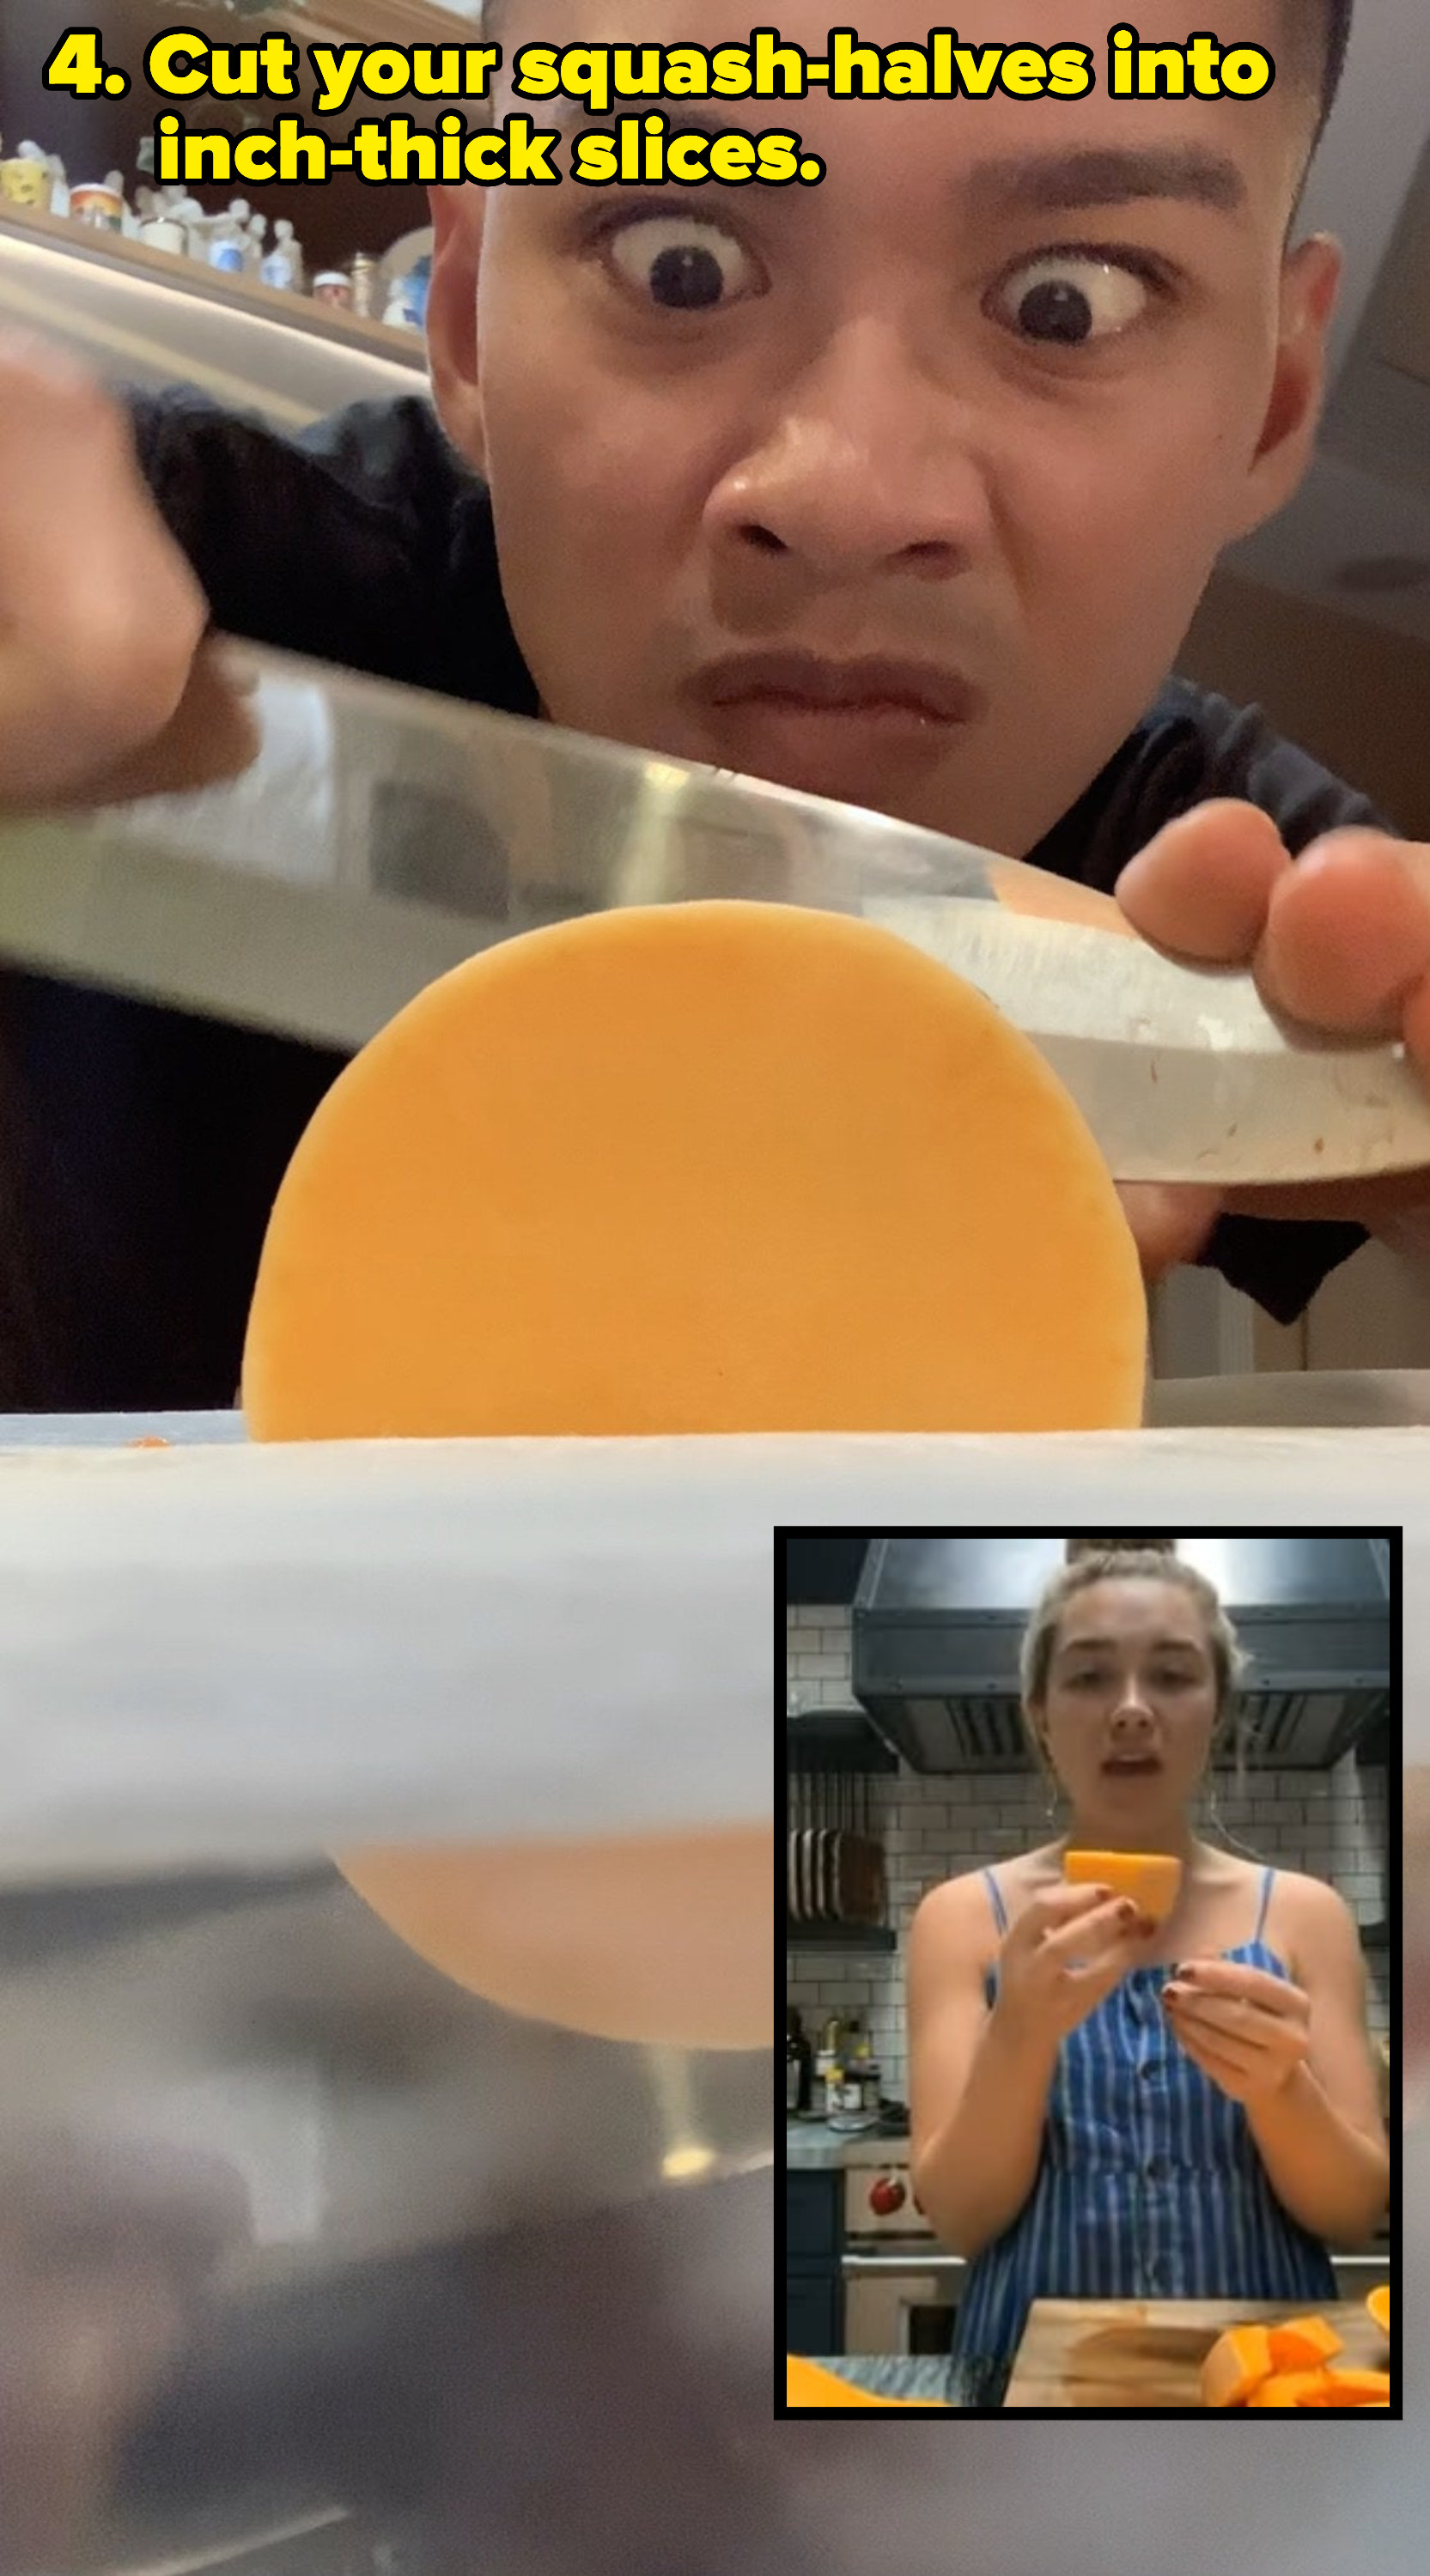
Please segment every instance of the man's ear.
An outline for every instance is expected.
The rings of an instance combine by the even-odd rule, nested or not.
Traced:
[[[448,437],[477,472],[485,471],[485,442],[478,376],[477,337],[477,292],[486,191],[479,187],[460,184],[428,189],[435,239],[427,308],[427,338],[430,375],[436,407]]]
[[[1244,506],[1232,535],[1245,536],[1280,509],[1299,488],[1312,457],[1325,395],[1328,332],[1343,275],[1344,255],[1340,244],[1328,235],[1313,235],[1284,262],[1278,342],[1272,386],[1259,442],[1249,471]]]

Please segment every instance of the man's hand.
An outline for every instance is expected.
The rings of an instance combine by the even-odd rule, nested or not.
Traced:
[[[1309,1026],[1372,1040],[1402,1038],[1412,1059],[1430,1079],[1430,850],[1360,828],[1330,833],[1292,861],[1271,818],[1248,804],[1223,801],[1204,804],[1164,829],[1124,870],[1115,893],[1134,928],[1155,945],[1196,962],[1249,965],[1268,1006]],[[1271,1186],[1223,1194],[1204,1189],[1135,1185],[1121,1191],[1150,1279],[1197,1255],[1221,1214],[1347,1221],[1392,1241],[1407,1239],[1421,1222],[1430,1238],[1430,1170],[1367,1180]]]
[[[251,758],[255,740],[248,711],[215,662],[201,650],[209,611],[192,569],[166,528],[142,479],[126,416],[104,391],[43,344],[0,340],[0,807],[21,808],[147,794],[234,774]]]

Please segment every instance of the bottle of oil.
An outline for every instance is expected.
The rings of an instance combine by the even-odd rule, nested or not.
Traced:
[[[787,2117],[809,2117],[813,2085],[813,2055],[809,2039],[803,2028],[802,2017],[798,2008],[790,2007],[787,2011]]]
[[[837,2016],[832,2016],[824,2024],[815,2065],[814,2108],[817,2116],[824,2120],[839,2106],[839,2088],[844,2042],[843,2026]]]

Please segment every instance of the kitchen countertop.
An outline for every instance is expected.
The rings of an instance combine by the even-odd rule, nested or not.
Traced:
[[[1285,2302],[1187,2300],[1037,2300],[1031,2308],[1004,2403],[1008,2410],[1086,2409],[1106,2414],[1117,2411],[1201,2412],[1200,2374],[1203,2362],[1218,2337],[1240,2324],[1282,2322],[1299,2310]],[[1342,2337],[1336,2366],[1386,2370],[1389,2366],[1388,2340],[1359,2299],[1310,2303]]]
[[[900,2137],[868,2133],[840,2133],[822,2122],[786,2121],[786,2166],[788,2170],[842,2170],[852,2167],[885,2165],[898,2153],[907,2156],[909,2141],[907,2135]]]
[[[1216,2336],[1233,2324],[1288,2315],[1286,2303],[1186,2301],[1154,2302],[1084,2301],[1035,2303],[1005,2403],[1007,2409],[1085,2407],[1102,2413],[1150,2408],[1197,2412],[1200,2363]],[[817,2366],[871,2395],[947,2403],[948,2357],[838,2357],[818,2357]],[[1330,2316],[1343,2337],[1342,2363],[1385,2368],[1388,2352],[1386,2340],[1359,2301],[1323,2303],[1316,2312]]]

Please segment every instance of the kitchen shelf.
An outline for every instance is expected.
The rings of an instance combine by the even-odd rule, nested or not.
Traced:
[[[215,270],[187,257],[37,209],[6,205],[0,215],[0,235],[34,242],[93,266],[265,321],[302,331],[308,336],[388,359],[424,379],[428,372],[425,334],[393,328],[380,321],[319,304],[309,295],[273,289],[256,280]]]
[[[1382,1922],[1377,1925],[1361,1926],[1360,1937],[1362,1950],[1369,1952],[1383,1953],[1389,1950],[1388,1923]]]
[[[829,1925],[801,1925],[787,1922],[787,1946],[876,1953],[891,1953],[896,1949],[898,1936],[891,1928]]]

